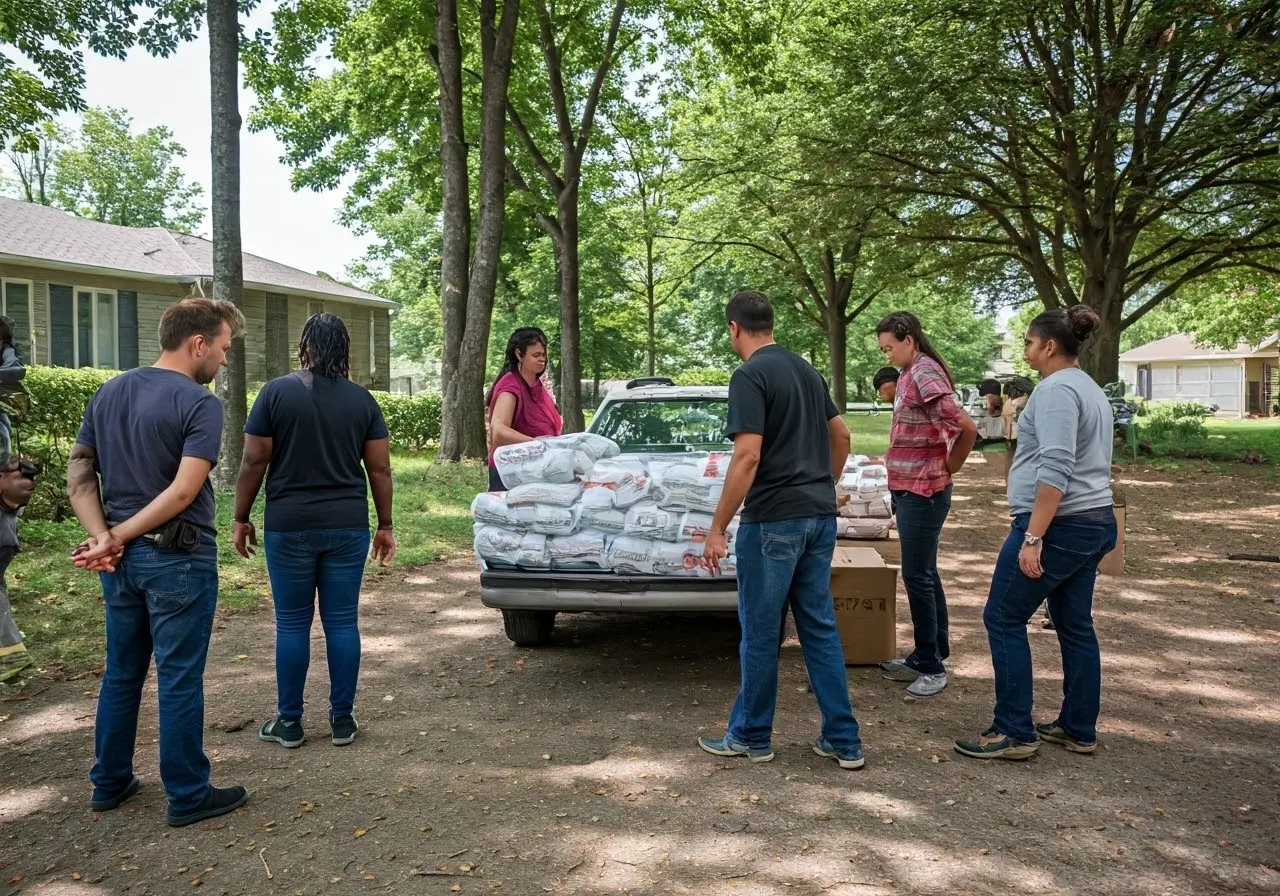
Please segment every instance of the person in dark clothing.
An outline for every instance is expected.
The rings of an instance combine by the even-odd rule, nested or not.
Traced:
[[[873,386],[879,398],[891,406],[896,402],[897,384],[900,374],[895,367],[884,367],[876,371],[873,377]]]
[[[727,553],[726,530],[740,506],[744,506],[736,540],[741,686],[722,738],[698,738],[701,749],[718,756],[748,756],[753,763],[774,759],[771,740],[778,685],[778,649],[786,611],[792,611],[812,689],[822,715],[822,731],[813,748],[818,755],[836,760],[842,769],[860,769],[864,764],[859,728],[851,707],[842,649],[829,584],[836,535],[836,483],[849,453],[850,436],[821,376],[807,361],[773,342],[774,313],[766,296],[756,290],[737,293],[727,306],[726,315],[733,348],[743,361],[730,380],[727,433],[735,443],[722,494],[704,547],[704,563],[714,574]]]
[[[310,660],[310,632],[318,599],[330,677],[329,721],[335,746],[352,743],[358,729],[353,711],[361,651],[357,612],[363,573],[371,545],[366,480],[374,495],[378,522],[372,541],[373,559],[388,567],[396,551],[392,517],[392,486],[388,430],[379,406],[369,391],[348,379],[350,344],[347,326],[333,313],[318,313],[305,323],[299,349],[300,370],[268,382],[259,393],[245,426],[245,445],[236,488],[234,544],[241,557],[250,557],[257,536],[249,515],[266,475],[265,549],[276,620],[277,717],[263,722],[258,736],[292,749],[305,742],[302,724],[304,687]]]
[[[99,695],[95,728],[96,761],[89,776],[95,788],[89,807],[94,811],[112,810],[137,793],[140,783],[133,770],[139,703],[153,653],[158,691],[160,772],[168,797],[167,825],[178,827],[226,814],[248,801],[244,787],[213,788],[210,784],[210,765],[203,749],[204,711],[203,677],[218,590],[214,494],[208,477],[219,456],[223,407],[209,387],[233,342],[244,330],[244,318],[234,303],[190,297],[167,308],[159,324],[160,357],[153,366],[131,369],[107,381],[91,398],[68,465],[68,489],[72,507],[90,537],[72,555],[77,566],[101,573],[106,611],[106,664]]]
[[[0,681],[9,681],[32,662],[24,642],[24,635],[19,629],[13,616],[8,591],[7,570],[12,560],[21,549],[18,533],[18,520],[22,510],[29,501],[34,490],[38,467],[29,461],[21,461],[11,455],[7,468],[0,476]]]

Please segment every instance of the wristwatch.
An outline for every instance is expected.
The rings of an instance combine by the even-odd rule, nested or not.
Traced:
[[[1042,542],[1043,536],[1037,536],[1028,534],[1024,536],[1024,544],[1027,546],[1034,546],[1038,545]]]

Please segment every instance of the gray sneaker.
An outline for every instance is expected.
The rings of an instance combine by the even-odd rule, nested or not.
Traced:
[[[894,681],[913,682],[923,674],[908,665],[903,657],[879,664],[883,678]]]
[[[907,688],[907,694],[919,698],[931,697],[941,692],[948,684],[946,672],[935,674],[923,674],[916,678]]]

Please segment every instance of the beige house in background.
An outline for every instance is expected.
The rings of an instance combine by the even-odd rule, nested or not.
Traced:
[[[1270,416],[1280,391],[1280,354],[1277,337],[1273,336],[1254,346],[1242,344],[1230,350],[1198,346],[1191,335],[1177,334],[1132,349],[1120,355],[1122,379],[1134,389],[1135,394],[1150,400],[1193,400],[1218,408],[1217,417],[1240,420],[1249,415]]]
[[[157,331],[160,316],[168,305],[188,295],[212,295],[212,242],[161,228],[127,228],[83,219],[55,209],[0,197],[0,311],[15,320],[18,349],[24,364],[125,369],[151,363],[159,354]],[[296,369],[297,343],[307,317],[322,310],[343,318],[351,334],[351,379],[371,389],[387,390],[390,383],[390,314],[396,303],[301,270],[245,253],[243,310],[246,318],[246,374],[251,386]]]

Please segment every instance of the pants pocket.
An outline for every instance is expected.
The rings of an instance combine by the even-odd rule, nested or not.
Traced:
[[[804,543],[803,537],[798,535],[764,532],[761,538],[761,550],[763,555],[770,560],[787,561],[794,560],[800,556]]]

